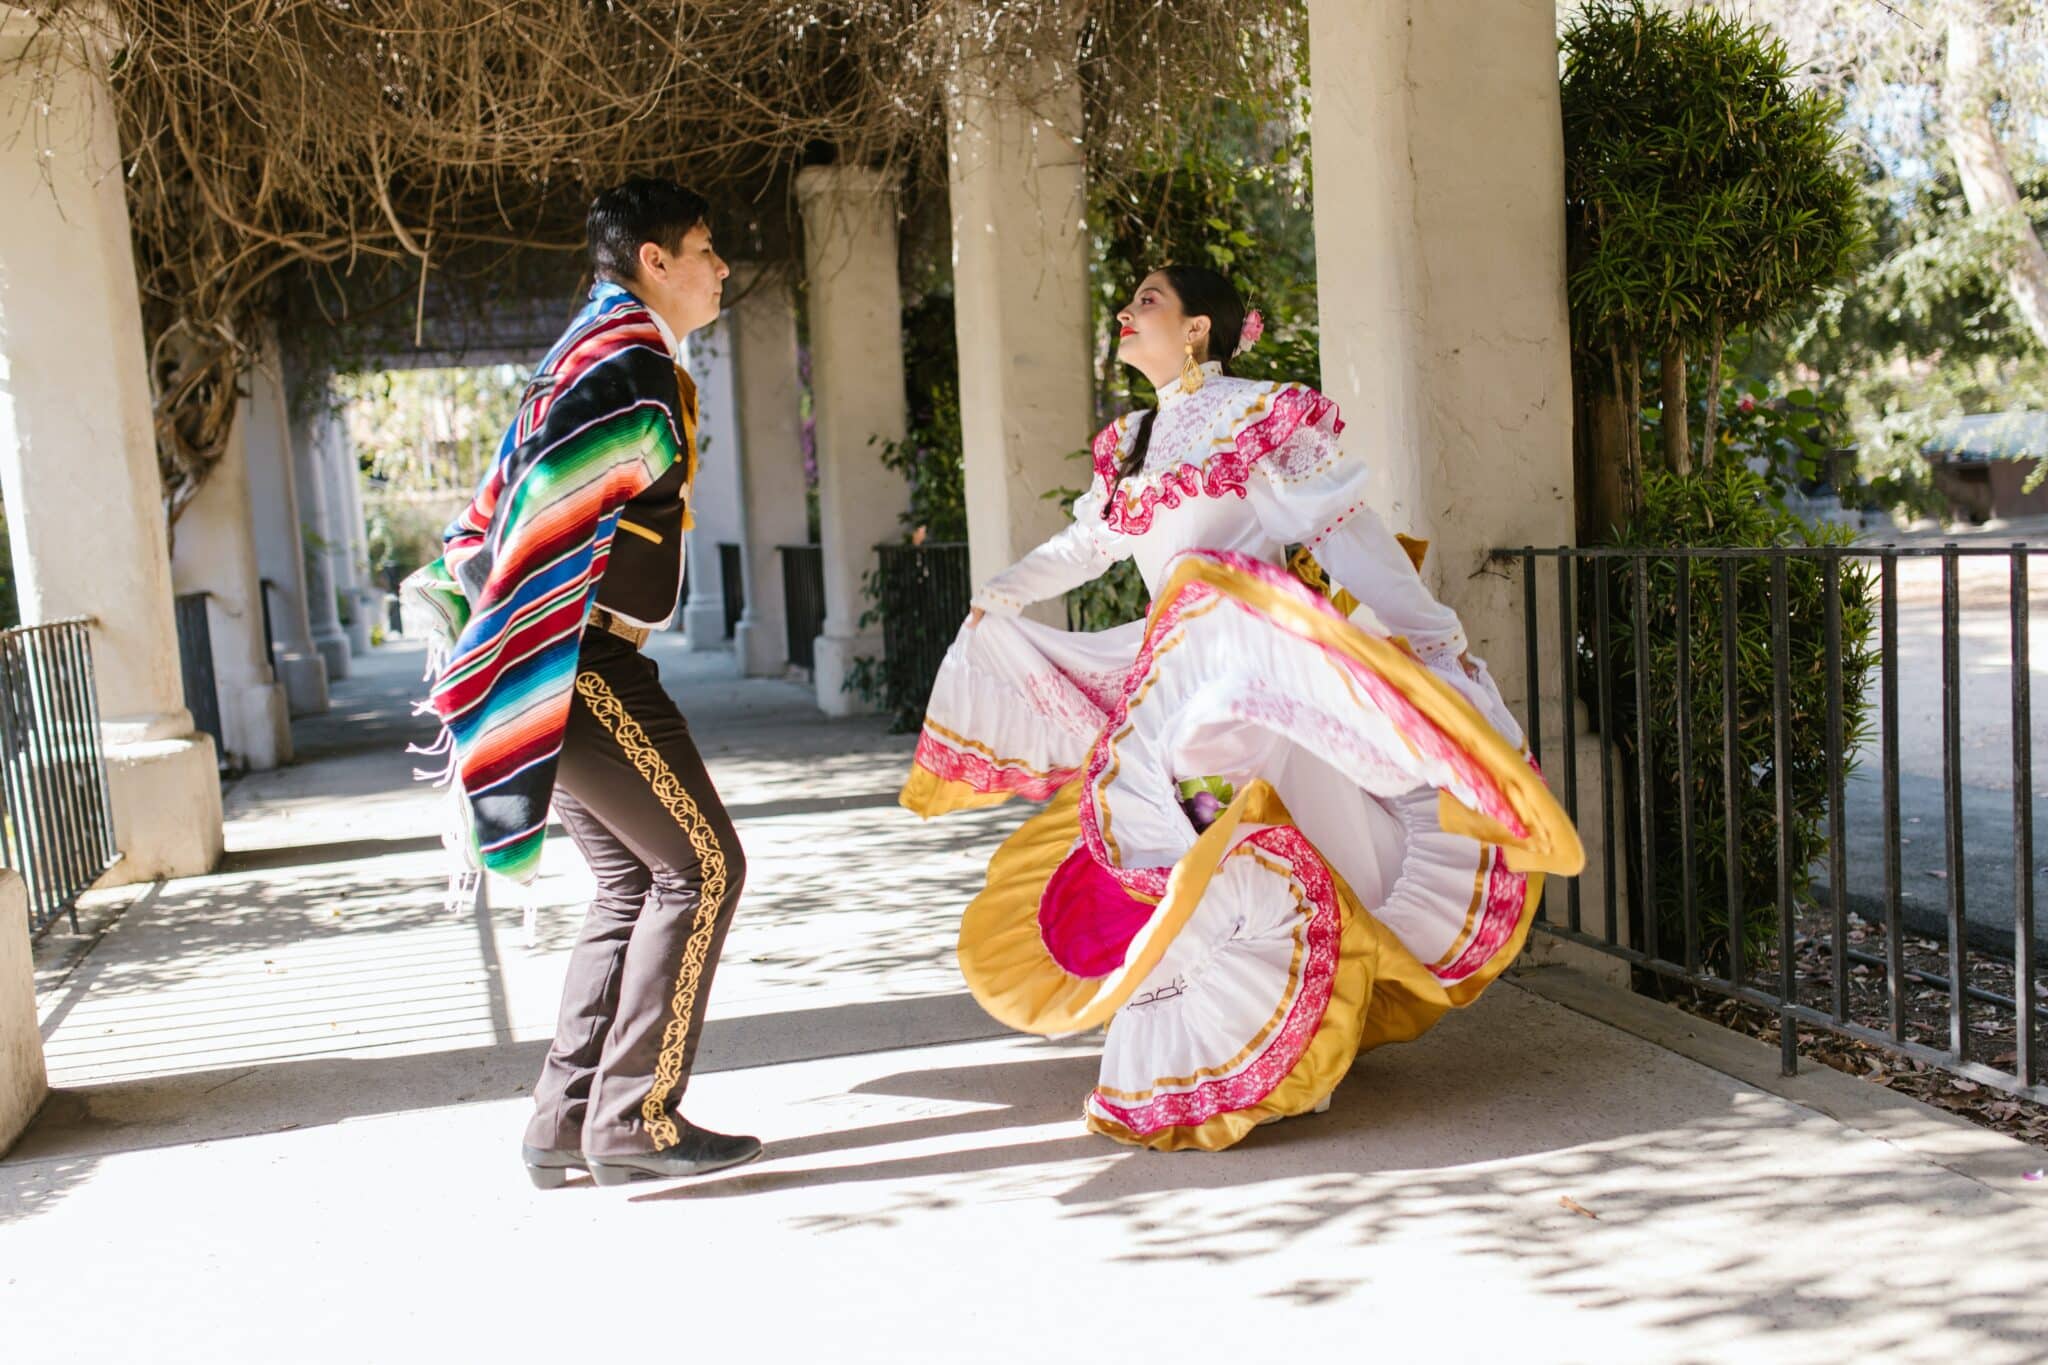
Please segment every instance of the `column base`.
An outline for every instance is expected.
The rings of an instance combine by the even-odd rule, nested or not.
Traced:
[[[874,714],[879,708],[844,686],[855,661],[864,658],[880,658],[883,652],[883,642],[879,635],[848,637],[821,635],[815,640],[814,651],[815,662],[814,681],[819,709],[828,716],[839,717]]]
[[[27,889],[18,872],[0,869],[0,1156],[5,1152],[29,1125],[48,1093],[47,1072],[34,993],[33,948],[29,927]]]
[[[217,864],[223,851],[223,819],[217,755],[210,735],[192,733],[187,719],[183,736],[107,744],[106,758],[116,840],[123,856],[98,884],[105,886],[208,874]]]
[[[329,709],[328,670],[323,658],[318,653],[290,653],[280,655],[276,662],[276,670],[287,695],[290,715],[294,717],[323,713]]]
[[[223,710],[233,714],[222,718],[230,746],[230,756],[248,770],[262,771],[276,768],[292,760],[292,746],[287,695],[283,685],[274,682],[254,684],[232,694],[224,688],[221,699]]]
[[[350,674],[350,661],[352,654],[348,637],[338,627],[329,632],[314,630],[312,641],[325,666],[327,679],[330,684],[347,678]]]
[[[359,598],[353,619],[344,628],[349,649],[352,655],[360,656],[368,653],[372,649],[371,632],[371,624],[365,614],[365,609]]]
[[[692,601],[684,607],[681,616],[681,626],[690,652],[711,652],[725,649],[729,646],[724,631],[725,620],[722,600],[702,604]]]
[[[745,617],[736,624],[734,640],[735,653],[744,675],[750,677],[783,677],[788,671],[790,662],[788,657],[786,627],[782,620],[756,620]]]

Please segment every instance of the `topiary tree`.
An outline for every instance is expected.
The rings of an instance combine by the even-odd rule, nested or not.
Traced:
[[[1643,411],[1643,375],[1654,360],[1659,376],[1663,466],[1682,475],[1695,467],[1687,410],[1687,357],[1704,353],[1711,384],[1700,445],[1712,458],[1721,349],[1730,331],[1756,327],[1814,298],[1843,274],[1866,239],[1857,176],[1843,157],[1836,102],[1794,89],[1786,48],[1765,30],[1702,8],[1669,13],[1640,0],[1593,0],[1565,31],[1562,99],[1565,136],[1569,287],[1578,409],[1582,534],[1596,539],[1644,508],[1644,449],[1634,414]]]

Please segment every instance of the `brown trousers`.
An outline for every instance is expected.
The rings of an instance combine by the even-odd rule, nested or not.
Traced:
[[[555,1037],[535,1091],[536,1109],[524,1140],[535,1147],[579,1148],[593,1156],[644,1154],[676,1143],[681,1100],[694,1061],[710,987],[745,874],[744,853],[677,707],[659,683],[656,665],[622,639],[592,630],[585,637],[557,775],[554,808],[597,879],[597,891],[570,959]]]

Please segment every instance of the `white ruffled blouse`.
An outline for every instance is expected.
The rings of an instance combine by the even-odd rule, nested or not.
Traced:
[[[1156,595],[1174,558],[1190,548],[1234,552],[1282,565],[1288,546],[1305,544],[1335,583],[1350,591],[1389,634],[1404,637],[1424,663],[1440,668],[1466,651],[1466,637],[1456,615],[1431,595],[1402,546],[1366,503],[1366,469],[1362,460],[1344,455],[1337,441],[1343,425],[1333,402],[1305,384],[1229,378],[1211,361],[1202,387],[1190,395],[1176,384],[1163,391],[1144,468],[1120,480],[1116,469],[1135,441],[1142,412],[1127,413],[1094,440],[1092,484],[1074,503],[1074,523],[983,585],[973,602],[990,614],[1010,615],[1092,580],[1124,558],[1134,558],[1149,590]]]

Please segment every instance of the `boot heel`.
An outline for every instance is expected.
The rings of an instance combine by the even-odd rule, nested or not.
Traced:
[[[588,1164],[589,1174],[596,1185],[603,1187],[613,1187],[627,1184],[643,1177],[641,1172],[632,1166],[612,1164],[593,1159]]]
[[[568,1183],[570,1172],[569,1168],[534,1165],[528,1165],[526,1169],[530,1179],[536,1189],[549,1190],[561,1188]]]

